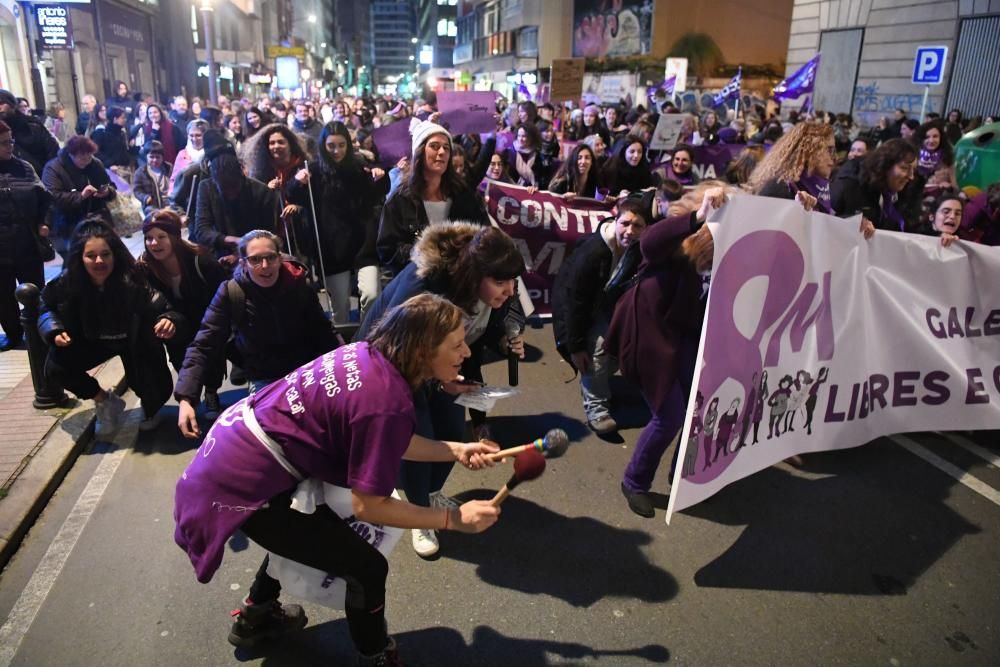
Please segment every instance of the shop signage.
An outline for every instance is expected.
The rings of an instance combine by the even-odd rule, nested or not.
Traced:
[[[292,56],[290,57],[305,58],[305,48],[300,46],[292,47],[288,47],[276,45],[267,46],[268,56],[270,58],[274,58]]]
[[[69,9],[64,4],[53,4],[51,5],[38,5],[34,8],[41,46],[46,49],[70,49],[74,47]]]
[[[111,3],[102,3],[101,10],[101,16],[104,23],[102,33],[103,38],[106,42],[132,49],[149,51],[152,47],[147,16],[121,8]]]
[[[251,73],[249,76],[249,82],[252,84],[261,84],[270,85],[272,81],[272,77],[270,73],[258,74]]]

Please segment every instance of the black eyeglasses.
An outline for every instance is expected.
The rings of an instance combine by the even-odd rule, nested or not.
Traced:
[[[245,257],[247,261],[251,266],[258,267],[262,265],[266,262],[267,264],[272,265],[278,261],[279,257],[278,253],[267,253],[264,254]]]

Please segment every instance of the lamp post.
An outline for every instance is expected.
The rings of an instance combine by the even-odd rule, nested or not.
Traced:
[[[212,17],[213,8],[210,0],[202,0],[200,9],[203,15],[203,20],[205,40],[206,63],[208,71],[208,85],[210,102],[214,107],[218,102],[218,97],[217,82],[215,70],[214,53],[214,29]]]

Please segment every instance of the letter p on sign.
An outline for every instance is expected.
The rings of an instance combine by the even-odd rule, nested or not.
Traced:
[[[922,85],[937,85],[942,84],[948,50],[948,46],[928,46],[917,48],[913,72],[912,83]]]

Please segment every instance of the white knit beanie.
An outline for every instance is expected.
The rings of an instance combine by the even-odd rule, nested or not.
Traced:
[[[411,122],[409,130],[412,138],[412,148],[411,153],[414,160],[418,160],[420,147],[432,136],[438,134],[443,134],[448,138],[449,144],[449,148],[453,150],[452,138],[448,130],[442,126],[428,121],[424,121],[414,118]]]

